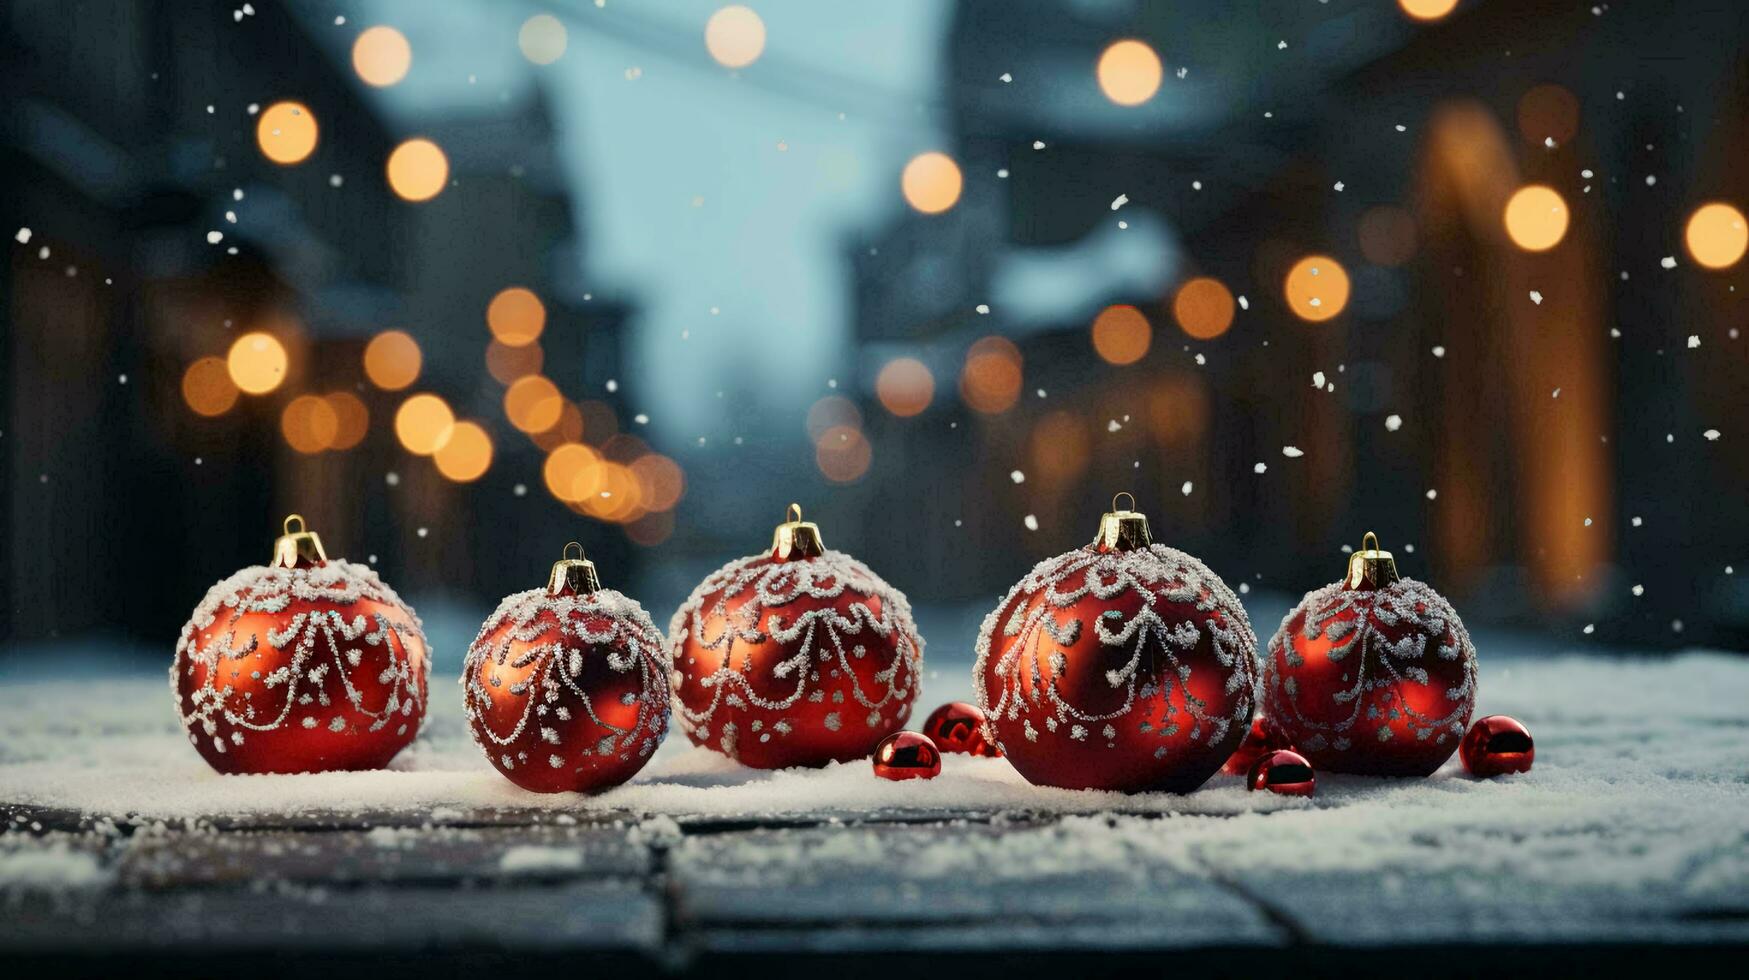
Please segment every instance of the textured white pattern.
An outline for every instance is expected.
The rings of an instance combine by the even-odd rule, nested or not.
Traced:
[[[819,682],[819,665],[834,662],[849,680],[852,698],[874,716],[889,703],[914,697],[922,659],[922,647],[907,599],[861,562],[842,552],[829,550],[805,561],[773,562],[762,554],[733,561],[706,578],[675,613],[668,630],[674,658],[680,657],[688,636],[702,647],[722,652],[724,666],[697,681],[713,695],[704,710],[691,711],[676,695],[675,706],[682,728],[702,741],[709,739],[713,715],[720,704],[745,705],[776,711],[788,709],[810,696],[810,685]],[[757,645],[770,639],[786,644],[800,641],[795,654],[772,670],[777,679],[794,678],[794,688],[779,699],[758,696],[748,681],[751,657],[734,666],[730,657],[736,640]],[[846,637],[853,641],[866,630],[892,644],[893,658],[872,675],[881,688],[867,692],[849,659],[866,655],[865,646],[846,647]],[[779,610],[797,599],[836,600],[847,592],[878,598],[878,615],[863,601],[850,602],[847,613],[828,605],[788,620]],[[715,620],[724,624],[717,636],[706,635],[706,624]],[[730,602],[744,596],[746,600],[731,611]]]
[[[1143,550],[1100,552],[1089,545],[1040,562],[985,619],[977,643],[973,680],[978,704],[986,712],[985,736],[1000,745],[994,721],[1019,719],[1025,700],[1037,705],[1041,690],[1050,702],[1046,726],[1051,732],[1078,741],[1086,740],[1086,724],[1126,716],[1143,699],[1161,703],[1166,724],[1158,729],[1163,736],[1173,735],[1188,720],[1192,740],[1221,741],[1234,724],[1247,725],[1258,693],[1254,635],[1242,605],[1221,579],[1193,556],[1156,543]],[[1083,710],[1063,698],[1056,678],[1062,665],[1052,662],[1052,679],[1046,684],[1038,661],[1037,640],[1041,631],[1062,647],[1074,643],[1085,626],[1079,618],[1059,616],[1088,596],[1109,601],[1132,589],[1143,596],[1139,610],[1126,622],[1116,610],[1109,610],[1091,625],[1101,645],[1129,649],[1128,660],[1106,673],[1106,681],[1126,694],[1118,710],[1100,713]],[[1239,693],[1233,713],[1215,718],[1187,688],[1192,668],[1177,655],[1198,645],[1203,631],[1207,629],[1217,662],[1228,673],[1222,685],[1227,694]],[[1138,668],[1151,639],[1157,642],[1171,668],[1159,687],[1143,682]],[[1154,596],[1195,607],[1201,620],[1169,624],[1154,610]],[[1003,639],[995,670],[1003,680],[1002,690],[991,692],[985,681],[999,629]],[[1178,677],[1189,719],[1180,719],[1170,697],[1172,677]],[[1033,742],[1039,737],[1028,721],[1024,735]],[[1023,690],[1022,679],[1030,681],[1030,694]]]
[[[542,588],[507,596],[482,626],[469,648],[462,677],[466,715],[477,743],[491,756],[520,738],[535,719],[570,720],[570,707],[557,704],[567,692],[579,703],[592,722],[613,734],[577,750],[583,755],[649,756],[659,744],[668,724],[667,682],[670,662],[664,640],[640,604],[614,590],[600,590],[588,595],[550,595]],[[586,657],[593,655],[599,647],[613,672],[637,672],[640,695],[633,695],[639,711],[631,727],[614,726],[598,715],[592,695],[579,683]],[[561,640],[527,647],[511,665],[518,669],[536,664],[527,681],[509,688],[508,694],[525,698],[523,712],[512,730],[502,733],[491,730],[487,711],[495,694],[480,683],[480,669],[488,659],[505,664],[512,641],[530,643],[556,629]],[[556,729],[541,726],[542,743],[564,748]],[[564,757],[552,753],[542,759],[554,768],[562,766]],[[510,628],[496,643],[487,640],[508,623]],[[542,613],[551,613],[552,620],[543,622]]]
[[[212,586],[182,629],[168,676],[178,715],[192,742],[201,734],[215,738],[219,720],[234,726],[231,742],[242,745],[245,731],[265,732],[281,728],[302,708],[300,725],[312,729],[319,721],[338,732],[346,729],[345,719],[323,710],[334,706],[328,677],[338,679],[339,693],[351,711],[370,719],[369,732],[379,731],[397,718],[422,726],[425,715],[422,692],[431,667],[429,657],[421,658],[417,676],[401,638],[410,635],[422,651],[427,647],[418,618],[370,567],[335,558],[319,566],[292,568],[251,566]],[[196,634],[209,630],[222,615],[230,625],[249,613],[279,614],[296,601],[341,608],[363,600],[406,611],[409,621],[392,620],[382,614],[345,616],[337,609],[300,612],[282,630],[267,632],[267,641],[276,651],[292,647],[292,662],[267,674],[263,682],[268,689],[286,688],[282,707],[269,716],[257,710],[247,692],[237,693],[229,683],[219,683],[221,662],[242,659],[256,653],[259,637],[252,633],[240,641],[234,628],[214,632],[204,646],[196,644]],[[358,647],[344,650],[341,644],[359,640],[384,650],[388,662],[377,681],[390,686],[385,702],[378,709],[367,708],[349,673],[362,662]],[[178,680],[204,667],[204,679],[184,703]]]
[[[1476,696],[1476,653],[1469,635],[1450,603],[1423,582],[1404,578],[1378,590],[1347,590],[1340,581],[1308,594],[1300,605],[1290,610],[1271,640],[1265,669],[1269,701],[1266,711],[1292,718],[1298,726],[1316,734],[1300,740],[1300,748],[1319,752],[1327,746],[1343,752],[1353,746],[1369,693],[1410,683],[1429,684],[1429,672],[1416,664],[1428,655],[1428,637],[1435,637],[1433,656],[1463,664],[1463,681],[1441,693],[1458,707],[1443,717],[1430,717],[1416,711],[1405,698],[1393,698],[1389,717],[1369,719],[1388,722],[1400,713],[1418,740],[1461,739]],[[1277,660],[1293,667],[1304,662],[1289,640],[1293,619],[1304,611],[1301,634],[1306,640],[1329,640],[1329,657],[1334,663],[1354,656],[1353,668],[1344,674],[1354,679],[1351,687],[1334,695],[1338,704],[1353,704],[1353,710],[1336,722],[1318,722],[1306,716],[1291,678],[1276,684]],[[1394,644],[1380,632],[1379,625],[1409,629],[1410,633]],[[1381,723],[1377,738],[1389,738],[1389,727]]]

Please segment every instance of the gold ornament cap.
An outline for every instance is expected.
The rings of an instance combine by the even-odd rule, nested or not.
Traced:
[[[1126,491],[1116,494],[1112,500],[1112,510],[1102,515],[1097,536],[1091,545],[1098,551],[1102,552],[1139,550],[1151,546],[1152,540],[1146,515],[1134,510],[1135,501],[1133,495]],[[1123,498],[1129,498],[1130,509],[1120,508],[1118,501]]]
[[[284,568],[306,567],[325,563],[327,558],[319,537],[315,532],[308,530],[305,520],[301,515],[294,513],[286,517],[283,523],[283,534],[276,539],[271,567]]]
[[[547,589],[549,595],[556,596],[565,594],[590,595],[601,588],[595,565],[584,557],[584,550],[579,542],[574,541],[566,543],[561,560],[554,563],[551,569]],[[575,558],[571,557],[572,549],[577,553]]]
[[[1348,590],[1372,590],[1386,587],[1400,579],[1391,552],[1380,550],[1376,533],[1369,531],[1363,536],[1362,549],[1353,553],[1350,557],[1344,587]]]
[[[786,513],[786,521],[778,525],[774,530],[771,556],[774,561],[782,562],[819,557],[825,550],[817,524],[802,521],[802,510],[798,503],[790,503]]]

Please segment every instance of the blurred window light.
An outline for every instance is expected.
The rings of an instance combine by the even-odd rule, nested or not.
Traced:
[[[513,382],[506,391],[503,402],[505,415],[518,430],[527,433],[536,433],[548,430],[559,422],[566,402],[555,384],[544,376],[536,374],[522,377]]]
[[[1196,277],[1184,282],[1174,297],[1172,307],[1174,317],[1185,334],[1198,340],[1209,340],[1221,336],[1230,328],[1235,316],[1236,305],[1233,295],[1223,283],[1211,277]]]
[[[1091,327],[1091,339],[1095,350],[1102,359],[1114,365],[1128,365],[1140,360],[1150,348],[1152,328],[1144,314],[1134,306],[1118,304],[1107,307],[1096,316]]]
[[[602,520],[619,523],[635,520],[646,512],[643,506],[639,482],[628,467],[615,462],[605,461],[598,466],[600,487],[578,501],[585,514]]]
[[[935,387],[933,376],[927,366],[915,358],[901,357],[888,362],[882,369],[876,379],[876,394],[882,405],[892,414],[899,417],[913,417],[924,411],[932,401]]]
[[[449,178],[449,164],[444,152],[432,141],[422,138],[414,138],[401,143],[389,156],[385,169],[388,182],[396,195],[410,202],[422,202],[435,198],[444,188]]]
[[[822,433],[816,443],[816,462],[821,473],[829,482],[841,484],[854,483],[866,473],[872,461],[872,448],[860,430],[849,426],[834,426]]]
[[[306,105],[293,101],[282,101],[270,105],[260,113],[256,131],[257,143],[263,155],[273,162],[283,165],[299,164],[311,155],[318,143],[318,124]]]
[[[513,347],[494,338],[488,345],[485,356],[488,372],[501,384],[508,385],[522,377],[540,372],[544,364],[544,351],[538,342]]]
[[[1541,146],[1551,139],[1556,145],[1568,143],[1577,133],[1579,125],[1579,102],[1572,92],[1557,84],[1544,84],[1531,88],[1520,99],[1517,106],[1517,119],[1521,135],[1529,142]]]
[[[910,206],[925,214],[937,214],[952,208],[960,198],[963,186],[963,178],[959,167],[955,161],[944,153],[932,151],[914,156],[904,168],[901,181],[903,195]]]
[[[434,455],[435,465],[442,475],[453,482],[466,483],[479,479],[490,467],[493,457],[493,443],[485,429],[473,421],[459,421],[453,425],[450,436]]]
[[[433,394],[417,394],[404,401],[396,413],[395,428],[398,439],[408,451],[418,455],[432,455],[442,448],[452,436],[455,425],[454,413],[443,399]]]
[[[254,395],[264,394],[273,391],[285,380],[289,359],[284,347],[277,338],[265,332],[254,331],[237,338],[229,350],[227,361],[228,372],[233,383],[243,392]]]
[[[357,37],[352,48],[352,63],[360,79],[372,87],[389,87],[403,80],[410,68],[412,57],[411,48],[405,36],[393,27],[379,25],[368,28]]]
[[[537,65],[547,65],[557,61],[565,53],[568,42],[568,33],[563,23],[552,15],[543,13],[528,18],[521,26],[518,36],[518,44],[524,58]]]
[[[1358,224],[1357,235],[1362,255],[1372,264],[1387,267],[1398,267],[1409,261],[1418,250],[1417,229],[1413,218],[1406,209],[1392,205],[1380,205],[1368,209],[1361,217]]]
[[[1685,239],[1688,251],[1697,263],[1709,269],[1722,269],[1732,266],[1742,258],[1749,247],[1749,231],[1743,212],[1730,204],[1715,202],[1703,205],[1692,214],[1686,226]]]
[[[763,21],[755,11],[743,5],[730,5],[717,10],[707,21],[704,38],[707,50],[713,59],[728,68],[743,68],[757,60],[763,52],[766,40],[766,29]]]
[[[1568,208],[1560,194],[1551,188],[1543,185],[1528,185],[1521,188],[1510,197],[1503,211],[1503,223],[1510,239],[1521,249],[1534,252],[1546,251],[1559,243],[1565,235],[1569,221]]]
[[[1022,356],[1013,343],[999,336],[987,336],[973,343],[968,351],[960,379],[960,395],[967,405],[982,414],[999,414],[1013,407],[1018,399],[1022,381]]]
[[[394,391],[406,388],[418,378],[422,365],[422,354],[418,344],[409,333],[399,330],[390,330],[378,334],[367,344],[363,356],[363,364],[366,375],[374,385],[384,390]]]
[[[231,409],[239,398],[239,390],[231,378],[225,358],[206,356],[193,361],[184,372],[181,383],[181,391],[185,402],[191,410],[200,415],[210,417],[221,416]]]
[[[337,419],[337,428],[328,448],[338,451],[348,450],[358,445],[368,433],[369,413],[367,406],[358,396],[349,391],[335,391],[326,395],[326,402]]]
[[[1457,6],[1458,0],[1398,0],[1400,8],[1410,17],[1417,20],[1428,21],[1438,20],[1448,15]]]
[[[1125,39],[1113,43],[1104,50],[1098,60],[1096,71],[1099,86],[1107,98],[1121,106],[1136,106],[1148,101],[1158,92],[1163,76],[1162,62],[1151,46],[1141,40]]]
[[[281,431],[288,445],[299,454],[313,455],[321,452],[332,445],[339,431],[339,418],[324,397],[305,394],[296,397],[286,404],[281,414]]]
[[[1340,314],[1347,305],[1350,291],[1350,281],[1345,269],[1335,259],[1322,255],[1312,255],[1301,259],[1293,265],[1284,280],[1284,297],[1291,311],[1302,319],[1313,322],[1328,320]]]
[[[536,341],[544,329],[547,316],[545,306],[536,294],[526,288],[514,286],[502,290],[493,297],[488,306],[486,316],[489,329],[497,341],[510,346],[524,346]]]

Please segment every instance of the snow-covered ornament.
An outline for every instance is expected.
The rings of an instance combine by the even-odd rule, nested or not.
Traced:
[[[1264,717],[1260,711],[1254,717],[1249,731],[1242,743],[1224,763],[1220,772],[1231,775],[1246,775],[1257,760],[1272,751],[1294,748],[1289,744],[1281,743],[1271,736],[1267,729]]]
[[[1020,581],[981,626],[973,677],[978,704],[987,716],[986,735],[1026,779],[1039,785],[1128,791],[1193,791],[1216,772],[1240,744],[1251,724],[1256,698],[1255,634],[1239,601],[1221,579],[1193,556],[1152,542],[1145,515],[1118,507],[1116,498],[1093,543],[1042,562]]]
[[[1000,752],[989,742],[984,733],[986,717],[976,705],[956,701],[941,705],[929,715],[923,727],[923,733],[944,753],[958,753],[990,757],[1000,756]]]
[[[417,736],[426,715],[429,657],[419,618],[368,566],[327,558],[319,538],[295,513],[286,519],[270,565],[247,567],[212,587],[181,631],[169,677],[179,718],[196,750],[222,773],[288,773],[382,768]]]
[[[732,561],[707,577],[676,612],[670,625],[675,709],[689,739],[758,769],[810,766],[868,757],[886,736],[900,729],[910,714],[918,690],[923,648],[906,598],[857,559],[824,547],[816,524],[801,521],[801,507],[791,503],[787,521],[777,526],[769,552]]]
[[[665,641],[640,603],[616,591],[601,587],[594,563],[584,558],[582,546],[572,541],[552,568],[547,587],[508,595],[482,625],[468,651],[461,679],[470,734],[496,768],[512,782],[534,792],[597,791],[624,783],[645,765],[666,734],[670,713],[667,684],[670,665]]]
[[[1319,770],[1377,775],[1429,775],[1455,752],[1469,722],[1476,695],[1476,653],[1467,631],[1448,601],[1424,582],[1399,578],[1391,553],[1378,549],[1377,537],[1368,531],[1360,550],[1351,555],[1346,579],[1307,594],[1287,615],[1272,639],[1265,659],[1263,709],[1269,736],[1293,746]]]

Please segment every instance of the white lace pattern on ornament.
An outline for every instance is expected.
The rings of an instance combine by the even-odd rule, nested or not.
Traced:
[[[1327,639],[1331,645],[1327,657],[1337,662],[1353,657],[1352,686],[1331,696],[1337,704],[1352,705],[1351,713],[1335,722],[1321,723],[1305,718],[1292,686],[1270,684],[1271,700],[1280,697],[1293,718],[1314,733],[1305,748],[1319,750],[1324,737],[1339,752],[1353,746],[1351,732],[1360,721],[1367,693],[1410,683],[1430,684],[1429,672],[1416,662],[1427,658],[1428,637],[1436,637],[1434,655],[1441,659],[1462,661],[1463,681],[1442,693],[1458,706],[1446,716],[1434,718],[1414,710],[1404,698],[1387,694],[1390,705],[1383,721],[1405,718],[1419,741],[1441,733],[1462,737],[1464,722],[1472,708],[1476,683],[1476,656],[1469,634],[1448,602],[1430,586],[1414,579],[1401,579],[1380,590],[1348,590],[1338,581],[1313,593],[1287,615],[1270,643],[1268,671],[1279,671],[1278,663],[1298,667],[1305,662],[1290,641],[1292,619],[1300,609],[1308,610],[1299,633],[1307,640]],[[1393,644],[1379,630],[1380,624],[1390,627],[1412,626],[1408,634]],[[1370,720],[1377,714],[1377,706],[1368,709]]]
[[[614,590],[599,590],[589,595],[551,596],[542,588],[508,596],[482,626],[468,650],[463,676],[466,714],[477,740],[482,732],[492,745],[480,744],[489,751],[515,743],[533,725],[539,728],[542,742],[556,747],[561,742],[556,728],[541,724],[551,712],[569,712],[570,707],[556,704],[568,691],[595,725],[612,733],[585,751],[609,755],[631,746],[640,731],[646,735],[639,754],[653,752],[657,736],[666,729],[668,656],[664,640],[640,604]],[[611,670],[621,673],[636,671],[638,679],[638,713],[631,726],[615,726],[596,711],[593,695],[579,682],[588,656],[602,655]],[[508,733],[493,732],[487,721],[493,695],[480,678],[486,659],[521,670],[535,664],[535,669],[522,681],[507,688],[510,694],[525,699],[521,717]],[[555,630],[561,639],[525,647],[514,660],[509,660],[512,641],[528,645]],[[486,638],[508,623],[511,627],[495,644]]]
[[[272,718],[260,718],[253,703],[222,680],[224,664],[245,659],[256,653],[260,639],[254,632],[239,640],[233,625],[247,613],[278,614],[297,601],[342,607],[369,600],[391,608],[408,609],[371,568],[337,559],[312,568],[249,567],[212,587],[181,631],[169,677],[181,722],[192,735],[196,724],[224,751],[216,730],[220,720],[234,727],[230,741],[242,744],[243,730],[265,732],[281,728],[296,709],[333,707],[326,680],[332,671],[350,710],[371,720],[368,731],[379,731],[398,716],[423,722],[422,683],[429,674],[429,657],[423,658],[417,677],[402,637],[413,637],[424,650],[426,642],[417,616],[408,611],[411,623],[392,619],[380,612],[345,617],[338,609],[300,612],[281,629],[267,631],[267,642],[276,650],[292,649],[291,662],[268,673],[261,683],[268,689],[286,688],[281,709]],[[366,646],[383,649],[387,663],[376,679],[390,688],[380,709],[367,708],[349,673],[363,661],[361,648],[342,649],[362,639]],[[183,704],[178,673],[192,671],[204,667],[204,679]],[[233,628],[212,632],[204,646],[195,637],[211,628],[222,614]],[[336,732],[347,729],[345,719],[335,715],[329,727]],[[314,727],[314,715],[305,715],[304,727]]]
[[[853,700],[873,712],[908,694],[920,670],[922,650],[907,599],[859,561],[842,552],[827,550],[820,556],[802,561],[767,562],[765,556],[751,556],[728,564],[704,580],[675,614],[669,633],[675,657],[680,657],[688,635],[703,648],[721,652],[723,666],[699,680],[702,687],[713,692],[706,708],[694,712],[676,697],[682,724],[691,732],[708,726],[719,704],[726,700],[771,711],[787,710],[806,697],[816,701],[824,692],[809,693],[809,681],[818,679],[818,666],[836,660],[842,675],[849,678]],[[777,680],[795,679],[794,689],[778,699],[758,696],[748,678],[754,659],[745,656],[737,668],[732,658],[736,642],[759,644],[771,639],[788,645],[800,639],[794,655],[771,668]],[[853,641],[866,631],[892,644],[894,658],[870,678],[882,687],[875,695],[865,690],[850,660],[867,655],[866,649]],[[879,616],[864,601],[854,601],[843,611],[831,605],[789,619],[778,610],[801,598],[827,601],[839,599],[847,591],[879,598]],[[706,623],[720,620],[724,625],[714,637],[706,634]],[[747,599],[731,612],[728,604],[742,595]]]
[[[1220,742],[1234,725],[1248,722],[1257,693],[1255,638],[1241,604],[1220,578],[1194,557],[1157,543],[1146,549],[1101,553],[1087,546],[1043,561],[1021,580],[983,621],[978,642],[974,681],[977,699],[988,715],[986,737],[996,741],[995,719],[1018,720],[1037,707],[1049,708],[1045,724],[1053,733],[1065,724],[1072,739],[1087,740],[1088,725],[1127,716],[1141,700],[1162,705],[1163,721],[1153,729],[1162,737],[1174,737],[1188,720],[1191,741]],[[1076,706],[1065,699],[1059,680],[1067,661],[1060,651],[1052,653],[1050,681],[1045,681],[1038,650],[1041,633],[1060,647],[1074,644],[1085,627],[1080,618],[1060,615],[1088,596],[1108,603],[1132,591],[1141,597],[1140,609],[1126,621],[1118,610],[1109,609],[1091,624],[1100,645],[1128,650],[1127,661],[1104,675],[1108,684],[1125,692],[1119,708],[1099,714]],[[1178,655],[1196,647],[1207,630],[1216,661],[1224,670],[1223,692],[1238,695],[1233,712],[1223,718],[1210,715],[1207,704],[1189,691],[1192,666]],[[1169,625],[1155,610],[1156,599],[1193,606],[1199,616]],[[1160,673],[1158,686],[1139,669],[1152,641],[1164,654],[1169,669]],[[986,668],[993,654],[1002,690],[991,692],[986,685]],[[1182,718],[1170,695],[1176,678],[1188,718]],[[1022,722],[1026,738],[1036,741],[1038,734],[1029,717]]]

